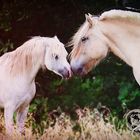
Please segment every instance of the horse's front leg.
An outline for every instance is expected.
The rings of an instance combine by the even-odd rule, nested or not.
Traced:
[[[14,107],[10,106],[8,106],[4,108],[4,117],[5,121],[6,133],[10,135],[12,135],[12,133],[14,132],[14,128],[13,124],[14,126],[13,120],[13,116],[15,109],[14,111]]]
[[[26,120],[29,107],[29,105],[27,106],[21,106],[17,111],[16,121],[19,132],[23,134],[25,133],[25,129],[24,124],[25,126],[25,120]]]

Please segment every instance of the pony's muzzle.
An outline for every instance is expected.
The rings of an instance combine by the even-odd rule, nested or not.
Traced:
[[[72,75],[71,69],[69,69],[65,67],[63,67],[65,68],[58,71],[58,72],[66,79],[70,78]]]

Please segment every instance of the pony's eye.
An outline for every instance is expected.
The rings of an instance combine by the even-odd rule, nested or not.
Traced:
[[[81,40],[83,42],[87,41],[89,38],[87,37],[82,37]]]
[[[58,58],[58,55],[55,55],[55,60],[58,60],[59,56]]]

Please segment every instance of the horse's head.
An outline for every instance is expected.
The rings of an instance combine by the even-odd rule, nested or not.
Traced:
[[[82,25],[78,31],[74,36],[71,43],[73,45],[73,49],[71,53],[71,66],[74,73],[79,74],[81,75],[86,74],[94,67],[106,56],[108,51],[108,47],[106,43],[104,41],[102,37],[102,35],[98,25],[98,19],[95,17],[90,16],[92,15],[86,15],[86,20],[84,24]]]
[[[49,45],[46,50],[45,59],[45,64],[48,69],[61,76],[62,77],[67,78],[71,77],[71,70],[70,65],[67,60],[67,56],[68,54],[65,48],[63,42],[62,44],[56,36],[52,38],[50,38]]]

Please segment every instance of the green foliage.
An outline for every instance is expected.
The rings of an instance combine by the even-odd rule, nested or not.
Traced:
[[[92,107],[96,107],[99,102],[100,102],[104,105],[108,106],[114,114],[122,118],[128,108],[129,109],[137,108],[139,107],[140,91],[139,86],[136,82],[134,77],[133,77],[131,69],[125,64],[121,61],[111,56],[105,61],[101,64],[92,72],[85,77],[79,78],[81,77],[75,77],[71,79],[68,81],[62,81],[56,80],[51,82],[51,86],[49,87],[48,88],[51,95],[51,96],[48,100],[48,109],[50,110],[55,109],[59,106],[64,110],[70,113],[71,113],[74,108],[78,106],[83,107],[87,106]],[[55,94],[57,93],[58,88],[60,88],[59,94]]]
[[[32,118],[33,116],[34,120],[32,120],[32,127],[34,131],[37,130],[38,130],[39,133],[42,134],[47,125],[47,121],[46,121],[48,117],[48,109],[47,105],[48,99],[46,98],[42,98],[44,97],[38,99],[37,97],[35,100],[34,100],[30,106],[29,111],[29,113],[32,113]]]
[[[96,80],[92,79],[92,80],[88,78],[89,79],[85,79],[77,78],[78,77],[74,78],[69,81],[63,81],[61,84],[62,87],[63,85],[63,94],[65,95],[55,97],[51,99],[48,100],[49,109],[56,106],[56,104],[67,110],[67,109],[69,110],[73,106],[77,105],[83,107],[86,105],[91,105],[96,97],[96,96],[100,95],[103,88],[102,81],[102,79],[100,78]],[[56,89],[55,85],[52,89],[51,87],[52,91],[54,89]],[[50,91],[52,94],[54,93]]]
[[[120,85],[119,94],[118,98],[121,102],[122,103],[122,107],[126,108],[131,107],[135,106],[134,105],[134,104],[138,104],[140,102],[138,101],[140,98],[140,89],[137,87],[136,87],[134,83],[126,82],[123,81]]]
[[[13,43],[9,40],[5,43],[3,43],[0,39],[0,55],[2,55],[2,54],[14,49],[14,47]]]
[[[118,118],[117,116],[112,113],[110,116],[109,121],[110,122],[114,125],[116,130],[119,131],[125,131],[123,130],[127,129],[126,124],[126,119],[125,118],[123,119]]]
[[[0,29],[2,29],[6,32],[11,30],[11,28],[10,17],[9,19],[10,15],[9,10],[2,9],[0,12]]]

